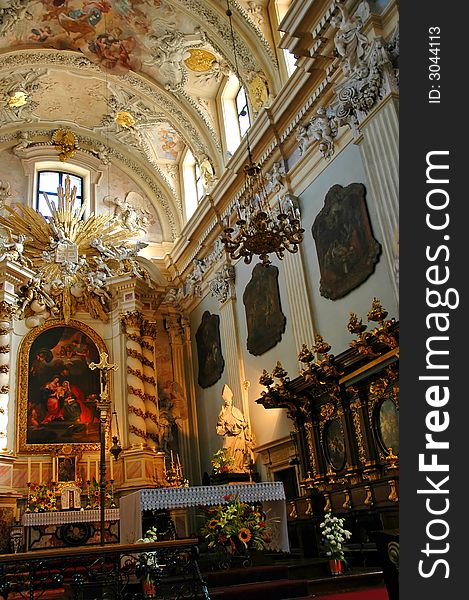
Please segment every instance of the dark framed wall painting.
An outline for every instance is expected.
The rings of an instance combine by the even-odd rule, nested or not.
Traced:
[[[326,195],[324,205],[314,221],[312,228],[312,234],[315,241],[320,272],[319,290],[321,295],[332,300],[341,298],[360,285],[373,273],[375,265],[378,261],[381,249],[379,243],[374,239],[368,214],[365,197],[366,193],[364,185],[357,183],[353,183],[345,187],[338,184],[331,187]]]
[[[222,352],[220,333],[220,317],[205,310],[202,316],[202,319],[196,333],[196,342],[198,358],[198,383],[203,388],[207,388],[215,384],[220,378],[223,372],[225,364]]]
[[[279,271],[276,266],[257,264],[253,270],[251,278],[245,289],[243,296],[243,301],[245,308],[248,335],[247,340],[247,348],[250,354],[258,356],[263,354],[272,348],[280,341],[285,330],[286,318],[282,311],[278,281]]]

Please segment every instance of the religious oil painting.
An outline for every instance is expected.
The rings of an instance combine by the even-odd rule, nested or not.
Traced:
[[[20,349],[19,388],[19,432],[20,450],[37,451],[54,450],[56,444],[78,444],[85,449],[91,449],[91,443],[95,448],[99,442],[97,401],[100,393],[99,370],[90,371],[89,364],[100,360],[99,353],[107,350],[103,342],[94,331],[83,324],[75,321],[69,321],[67,325],[62,322],[54,324],[46,324],[31,331],[24,339]],[[66,466],[70,472],[76,467],[64,462],[62,466],[64,473]]]
[[[76,480],[76,456],[57,456],[57,481],[60,483],[72,482]]]
[[[323,207],[317,216],[312,227],[312,232],[316,246],[320,272],[320,280],[319,289],[321,295],[332,300],[341,298],[360,285],[372,274],[380,254],[380,245],[373,237],[365,200],[365,187],[358,183],[353,183],[345,187],[337,184],[331,187],[327,193]]]
[[[251,355],[261,355],[273,347],[280,341],[285,330],[286,318],[282,312],[278,282],[279,269],[272,265],[257,264],[254,268],[250,282],[246,286],[243,296],[243,301],[245,308],[248,336],[247,341],[247,349]]]
[[[387,398],[377,407],[376,420],[375,425],[378,439],[382,450],[387,454],[391,447],[394,454],[399,454],[399,413],[397,408],[392,399]]]
[[[222,352],[219,326],[220,318],[218,315],[205,311],[202,316],[202,321],[196,333],[196,339],[199,369],[198,374],[198,383],[203,388],[207,388],[211,386],[219,380],[224,370],[225,363]]]
[[[345,445],[345,438],[339,419],[333,419],[326,425],[324,435],[325,447],[325,451],[327,459],[330,464],[335,470],[339,470],[343,468],[346,460]]]

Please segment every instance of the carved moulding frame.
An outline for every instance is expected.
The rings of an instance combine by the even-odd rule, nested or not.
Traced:
[[[376,450],[382,460],[386,459],[388,448],[385,449],[381,436],[379,432],[381,407],[386,400],[391,400],[394,404],[397,412],[399,412],[399,382],[398,373],[392,365],[387,369],[386,374],[372,382],[368,387],[368,418]]]
[[[345,468],[347,464],[347,443],[342,418],[344,413],[342,407],[335,407],[332,403],[328,402],[321,407],[321,414],[319,427],[320,435],[320,443],[326,466],[332,468],[335,473],[337,473]],[[333,423],[337,423],[341,437],[344,443],[343,454],[343,458],[341,466],[334,465],[330,447],[329,430]]]
[[[28,412],[30,408],[29,398],[30,384],[33,380],[31,372],[33,360],[32,351],[37,352],[36,340],[44,334],[55,329],[72,330],[87,337],[95,346],[98,361],[100,353],[104,352],[109,353],[104,341],[92,328],[82,322],[71,319],[66,323],[61,319],[50,320],[27,333],[22,340],[19,348],[16,387],[16,405],[17,451],[21,453],[44,454],[50,453],[61,454],[64,445],[72,447],[74,455],[88,451],[98,451],[100,447],[98,434],[95,442],[75,442],[68,439],[62,439],[55,441],[37,443],[28,441],[28,434],[31,418],[28,419]],[[94,377],[97,385],[92,387],[98,398],[100,391],[99,384],[99,373],[90,371],[90,381]],[[109,396],[112,400],[112,380],[107,383]],[[110,441],[110,434],[109,427],[106,427],[106,446]],[[94,356],[89,360],[94,360]]]

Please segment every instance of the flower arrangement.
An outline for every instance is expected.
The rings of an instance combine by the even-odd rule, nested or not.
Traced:
[[[332,516],[332,513],[328,512],[321,523],[320,526],[322,536],[327,555],[332,559],[337,560],[344,560],[344,544],[351,536],[351,532],[343,527],[345,519]]]
[[[136,574],[141,580],[145,597],[156,597],[157,585],[160,578],[160,572],[156,551],[152,551],[139,554],[139,561],[136,566]],[[143,538],[138,539],[136,543],[149,543],[159,541],[158,531],[155,525],[147,530]]]
[[[88,492],[88,504],[87,508],[96,509],[100,507],[101,496],[100,495],[100,485],[94,477],[88,486],[87,494]],[[105,488],[105,508],[110,508],[113,503],[113,498],[112,487],[108,484]]]
[[[50,482],[46,484],[31,484],[29,488],[28,505],[29,512],[46,512],[56,510],[56,499],[54,487]]]
[[[229,456],[226,448],[222,448],[215,453],[212,458],[211,462],[214,474],[224,473],[229,471],[230,467],[233,463],[233,459]]]
[[[208,548],[214,548],[226,545],[232,552],[245,552],[248,547],[263,549],[270,540],[269,534],[270,530],[267,525],[265,514],[260,512],[258,508],[250,504],[240,501],[236,495],[232,494],[224,497],[226,504],[220,505],[206,509],[208,518],[200,532],[208,542]]]

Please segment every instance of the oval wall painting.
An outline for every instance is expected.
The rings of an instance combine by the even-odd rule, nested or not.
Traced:
[[[345,451],[345,441],[344,434],[338,419],[334,419],[326,426],[325,437],[326,453],[328,460],[333,468],[336,470],[342,469],[345,463],[346,456]]]
[[[380,441],[386,451],[391,447],[394,453],[399,453],[399,413],[393,401],[388,398],[382,402],[379,409],[378,428]]]

